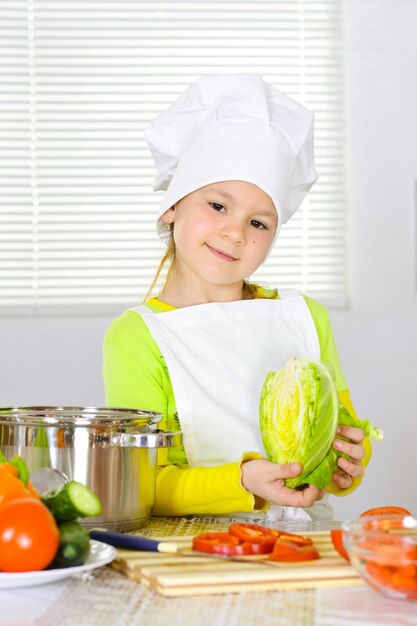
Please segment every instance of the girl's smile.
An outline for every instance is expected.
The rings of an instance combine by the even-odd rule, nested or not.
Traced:
[[[227,262],[234,262],[238,260],[238,259],[224,252],[213,247],[206,243],[207,244],[205,244],[212,254],[217,257],[222,259]]]

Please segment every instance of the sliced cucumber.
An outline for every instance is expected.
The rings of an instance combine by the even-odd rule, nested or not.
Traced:
[[[42,495],[42,500],[52,513],[55,519],[58,523],[76,520],[79,517],[89,517],[101,514],[101,503],[98,497],[94,494],[90,488],[76,481],[71,481],[60,486],[57,490]]]
[[[59,526],[60,540],[58,551],[52,563],[50,564],[49,569],[72,567],[84,564],[88,556],[90,548],[89,532],[77,522],[72,522],[64,522]]]

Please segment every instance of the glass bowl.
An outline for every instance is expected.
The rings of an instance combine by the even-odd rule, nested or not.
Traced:
[[[417,517],[406,515],[396,515],[389,514],[364,517],[343,523],[343,541],[352,565],[366,582],[373,588],[388,597],[399,599],[417,599]]]

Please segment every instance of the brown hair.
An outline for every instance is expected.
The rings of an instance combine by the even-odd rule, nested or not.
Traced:
[[[165,267],[167,267],[165,279],[164,283],[158,294],[162,293],[169,283],[171,279],[174,268],[176,255],[176,249],[173,236],[171,236],[168,244],[167,249],[160,262],[152,282],[144,299],[145,302],[151,295]],[[243,281],[242,294],[244,300],[257,298],[258,294],[256,286]]]

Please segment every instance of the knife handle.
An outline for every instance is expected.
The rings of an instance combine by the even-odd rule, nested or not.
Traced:
[[[158,550],[160,543],[159,541],[138,536],[119,533],[114,533],[109,531],[91,530],[89,533],[91,539],[98,540],[118,548],[123,548],[133,550],[140,550],[158,552]]]

